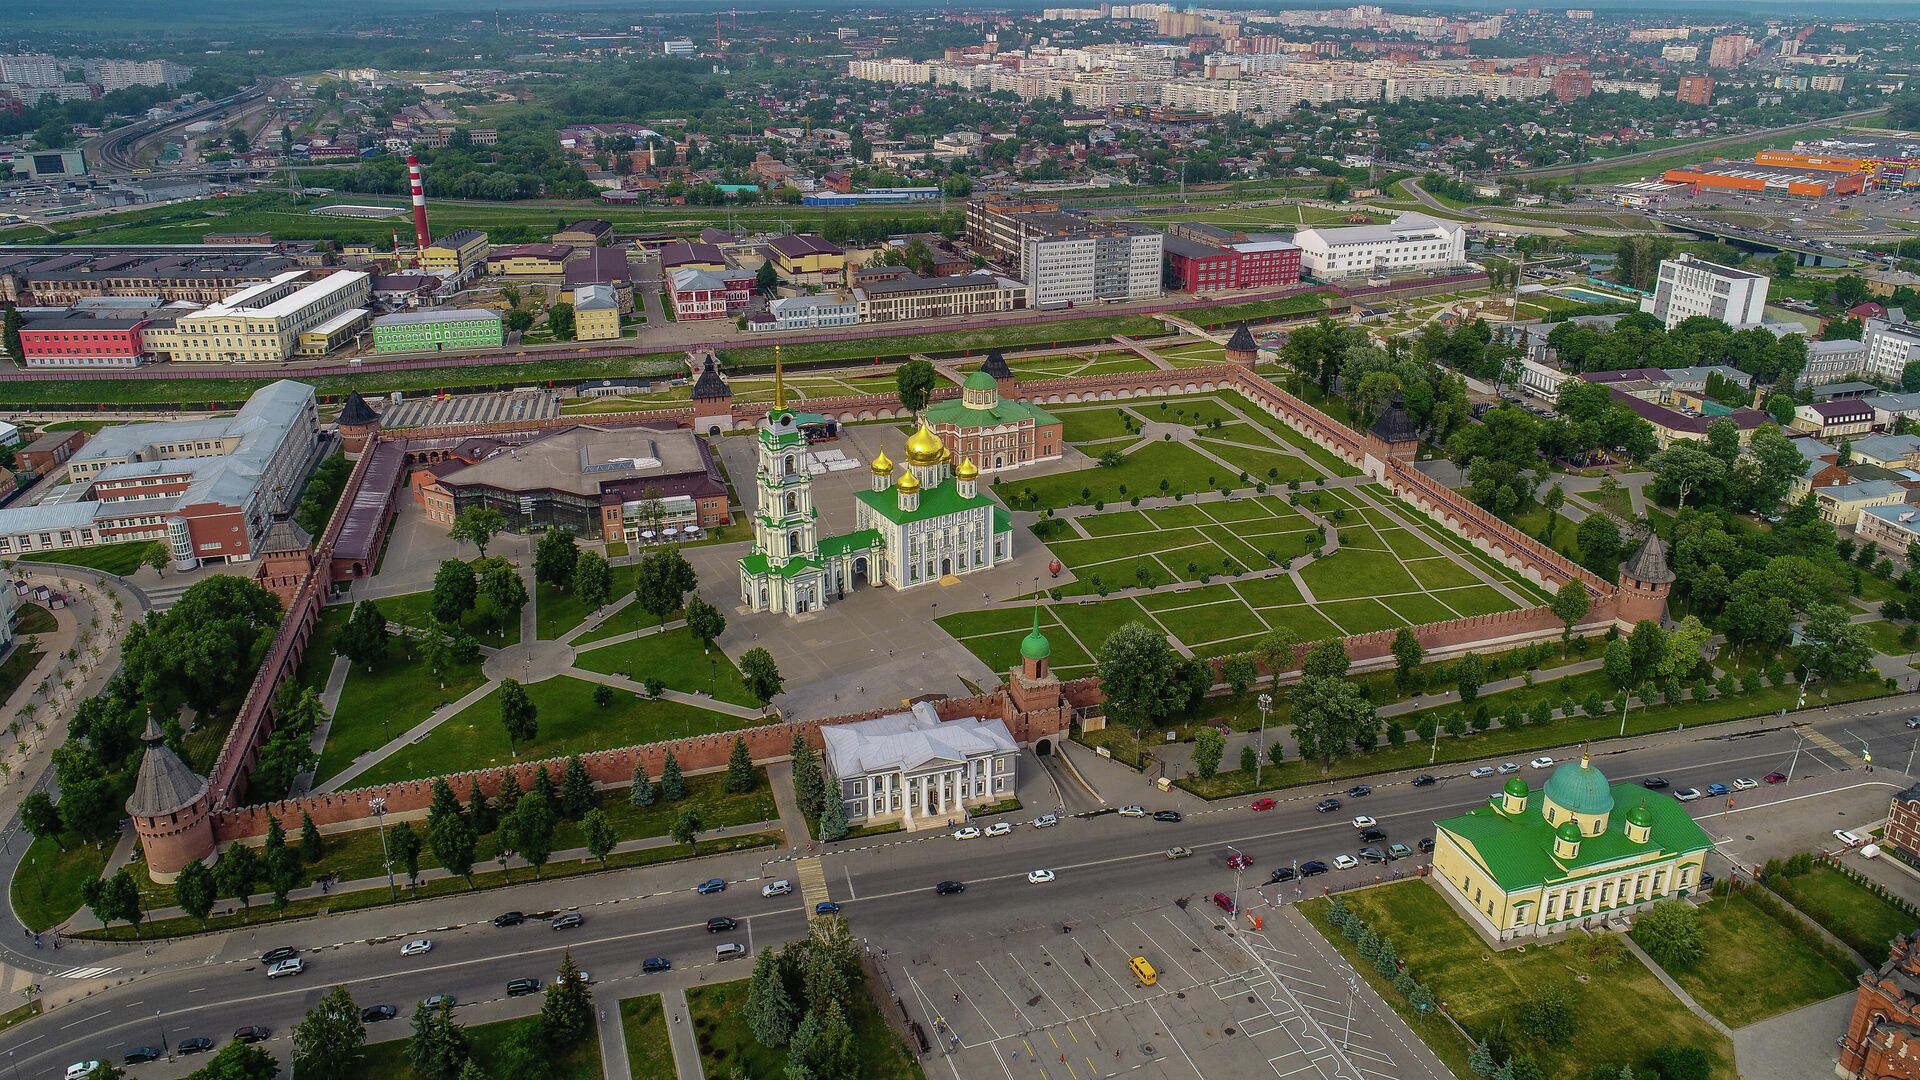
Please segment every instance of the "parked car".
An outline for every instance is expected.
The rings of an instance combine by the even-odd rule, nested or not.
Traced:
[[[1847,848],[1858,847],[1866,843],[1866,838],[1849,830],[1841,829],[1835,829],[1831,834]]]
[[[1361,830],[1359,837],[1363,843],[1376,843],[1386,840],[1387,836],[1385,831],[1377,827]]]
[[[361,1019],[363,1023],[372,1023],[381,1022],[395,1018],[397,1014],[397,1009],[390,1005],[375,1005],[364,1008],[361,1012]]]
[[[1388,861],[1386,853],[1378,847],[1362,847],[1359,852],[1359,856],[1362,861],[1373,863],[1384,863]]]
[[[1502,775],[1512,774],[1518,772],[1520,768],[1519,764],[1509,762],[1498,765],[1497,772]]]
[[[1120,808],[1118,812],[1121,816],[1130,817],[1143,817],[1147,816],[1147,811],[1143,806],[1137,805],[1128,805]]]
[[[263,1026],[250,1025],[241,1027],[234,1032],[233,1041],[241,1043],[255,1043],[267,1040],[270,1036],[270,1029]]]
[[[1251,856],[1242,853],[1231,855],[1227,860],[1227,865],[1229,869],[1241,870],[1251,865],[1253,861]]]
[[[263,954],[260,959],[264,963],[271,965],[298,956],[299,949],[292,947],[282,946],[270,950]]]
[[[1212,902],[1223,911],[1232,915],[1236,909],[1233,897],[1224,892],[1216,892],[1212,897]]]
[[[659,957],[650,957],[643,960],[643,973],[661,973],[671,970],[671,962],[667,958]]]
[[[978,838],[982,835],[982,831],[979,827],[973,826],[967,826],[956,830],[952,835],[955,840],[966,840]]]
[[[1753,789],[1759,786],[1757,781],[1751,778],[1746,778],[1736,778],[1732,783],[1733,790],[1737,791],[1741,791]]]
[[[1529,768],[1537,770],[1549,768],[1555,764],[1554,759],[1550,756],[1543,755],[1532,759],[1529,763]]]
[[[163,1056],[164,1052],[161,1048],[153,1046],[139,1046],[131,1049],[125,1053],[123,1060],[124,1064],[131,1065],[149,1063],[157,1060]]]
[[[495,917],[492,924],[498,928],[508,927],[518,925],[525,921],[524,913],[517,911],[510,911]]]
[[[1348,788],[1346,793],[1349,797],[1358,798],[1370,795],[1372,791],[1371,785],[1361,784]]]
[[[1334,868],[1341,870],[1351,869],[1359,865],[1358,861],[1353,855],[1343,853],[1335,856],[1333,863]]]
[[[1674,797],[1681,802],[1688,802],[1696,800],[1702,797],[1702,793],[1697,789],[1691,787],[1679,788],[1673,792]]]
[[[763,898],[769,898],[788,895],[794,890],[789,880],[780,879],[763,885],[762,890]]]
[[[1389,858],[1395,860],[1412,857],[1414,853],[1413,850],[1403,843],[1392,843],[1387,850]]]
[[[1494,775],[1496,771],[1495,767],[1483,765],[1475,768],[1470,771],[1469,776],[1476,779],[1488,777]]]
[[[1720,783],[1712,783],[1707,786],[1704,793],[1708,796],[1716,797],[1729,795],[1731,790],[1727,785]]]
[[[75,1062],[67,1068],[63,1080],[82,1080],[89,1075],[101,1065],[101,1061],[95,1060]]]
[[[737,921],[730,917],[715,917],[709,919],[706,925],[708,933],[716,933],[730,931],[736,929],[739,925]]]
[[[936,884],[936,894],[941,895],[948,895],[962,893],[965,889],[965,884],[959,881],[947,880]]]
[[[746,946],[736,943],[725,943],[715,947],[715,956],[716,962],[722,962],[743,957],[748,953]]]
[[[435,1008],[442,1004],[450,1006],[457,1005],[456,997],[451,994],[442,993],[428,996],[421,1001],[421,1006],[427,1008]]]
[[[1342,804],[1338,799],[1329,798],[1320,801],[1315,807],[1316,811],[1320,813],[1327,813],[1336,811],[1340,809]]]
[[[526,996],[539,992],[541,984],[538,978],[517,978],[507,982],[506,991],[509,997]]]
[[[839,904],[831,901],[823,901],[816,904],[814,911],[816,916],[827,916],[836,915],[841,912],[841,908]]]
[[[1778,771],[1774,771],[1766,774],[1763,778],[1764,782],[1770,785],[1775,785],[1785,783],[1788,779],[1786,775]]]
[[[1377,825],[1377,821],[1369,816],[1362,815],[1352,818],[1352,825],[1358,830],[1365,830],[1373,828]]]
[[[207,1037],[191,1037],[182,1040],[175,1046],[176,1054],[184,1056],[210,1052],[214,1046],[214,1041]]]
[[[725,892],[726,887],[725,879],[713,878],[702,882],[696,890],[703,895]]]
[[[1177,823],[1182,820],[1182,816],[1178,811],[1168,810],[1161,810],[1153,813],[1152,817],[1155,821]]]
[[[1190,849],[1184,846],[1174,846],[1166,850],[1166,857],[1170,859],[1176,859],[1190,857],[1193,853]]]
[[[407,942],[401,949],[401,955],[405,957],[425,954],[431,951],[432,943],[429,939],[421,938]]]
[[[1650,790],[1661,790],[1669,787],[1669,781],[1663,777],[1655,776],[1646,777],[1642,782],[1642,786]]]
[[[1261,798],[1256,800],[1251,804],[1250,809],[1257,812],[1272,811],[1277,805],[1275,798]]]
[[[1920,716],[1911,716],[1905,720],[1905,727],[1909,729],[1920,729]]]
[[[553,919],[551,925],[554,930],[562,930],[580,927],[584,922],[584,918],[579,912],[567,912]]]
[[[1270,875],[1269,883],[1279,883],[1294,880],[1300,875],[1296,868],[1289,866],[1274,869]]]
[[[1299,876],[1305,878],[1328,873],[1330,868],[1326,862],[1318,860],[1310,860],[1299,864]]]
[[[1056,878],[1054,871],[1047,869],[1036,869],[1028,872],[1027,879],[1029,883],[1037,884],[1054,882]]]
[[[1411,781],[1412,786],[1417,787],[1429,786],[1434,784],[1438,781],[1432,774],[1420,774]]]
[[[999,822],[988,826],[984,831],[984,835],[992,837],[1003,836],[1010,834],[1012,830],[1012,824],[1007,822]]]
[[[291,958],[274,964],[267,970],[267,975],[270,979],[301,974],[304,970],[304,961],[298,958]]]
[[[1419,840],[1416,846],[1421,853],[1428,854],[1434,852],[1435,842],[1434,837],[1424,837]]]
[[[1056,825],[1060,822],[1056,814],[1049,813],[1037,817],[1032,823],[1035,828],[1048,828]]]

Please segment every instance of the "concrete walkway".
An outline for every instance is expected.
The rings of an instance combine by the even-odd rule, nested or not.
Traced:
[[[683,989],[675,988],[661,991],[662,1003],[668,1026],[678,1080],[706,1080],[689,1017],[687,1001]]]
[[[610,990],[603,999],[596,993],[596,1006],[599,1010],[598,1033],[604,1080],[633,1080],[617,993]]]
[[[443,722],[481,700],[497,686],[496,682],[488,681],[457,700],[436,710],[430,717],[373,751],[363,754],[344,770],[314,787],[314,793],[327,793],[350,789],[353,780],[394,753],[428,735]]]
[[[1718,1032],[1731,1038],[1733,1034],[1732,1030],[1700,1005],[1688,992],[1675,981],[1627,934],[1622,934],[1618,937],[1627,947],[1666,988],[1694,1014]]]
[[[794,787],[791,761],[783,760],[766,764],[766,771],[789,849],[795,851],[804,846],[811,848],[813,844],[807,822],[797,802],[797,793]]]

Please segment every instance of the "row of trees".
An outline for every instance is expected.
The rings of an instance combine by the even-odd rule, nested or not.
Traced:
[[[860,1075],[862,1065],[849,1014],[850,1006],[865,988],[859,949],[842,917],[828,916],[812,920],[809,935],[778,950],[764,948],[755,958],[744,1013],[751,1034],[763,1046],[787,1051],[786,1080],[823,1080]]]
[[[1780,337],[1763,328],[1756,327],[1735,331],[1725,322],[1705,316],[1687,318],[1669,330],[1650,313],[1634,312],[1622,316],[1609,330],[1564,321],[1549,332],[1548,342],[1562,366],[1573,372],[1607,371],[1649,366],[1667,368],[1706,365],[1728,365],[1753,377],[1762,386],[1790,386],[1807,363],[1807,339],[1795,333]]]

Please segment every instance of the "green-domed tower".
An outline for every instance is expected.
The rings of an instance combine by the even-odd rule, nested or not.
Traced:
[[[1609,781],[1598,769],[1592,766],[1589,754],[1583,752],[1579,761],[1565,763],[1556,768],[1544,786],[1543,812],[1549,825],[1558,825],[1561,821],[1572,820],[1584,836],[1594,836],[1606,830],[1614,799]]]

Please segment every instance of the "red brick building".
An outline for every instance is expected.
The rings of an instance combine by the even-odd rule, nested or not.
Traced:
[[[1859,975],[1855,1004],[1845,1035],[1840,1039],[1836,1075],[1877,1080],[1920,1080],[1920,978],[1920,930],[1895,939],[1889,957],[1878,969]],[[1900,799],[1916,793],[1910,789]]]
[[[1683,75],[1680,79],[1676,95],[1677,101],[1702,107],[1706,107],[1712,104],[1714,81],[1709,75]]]
[[[1163,257],[1167,267],[1166,280],[1168,287],[1186,292],[1199,293],[1283,286],[1297,283],[1301,275],[1301,252],[1297,246],[1281,240],[1254,240],[1216,245],[1184,235],[1170,234],[1163,240]]]
[[[21,345],[27,367],[125,368],[137,366],[149,357],[143,342],[143,332],[154,320],[144,313],[124,316],[69,309],[45,314],[28,313],[20,331]]]
[[[1586,69],[1563,69],[1555,73],[1551,81],[1552,92],[1556,100],[1563,103],[1593,96],[1593,87],[1591,74]]]
[[[89,437],[85,431],[72,430],[47,432],[18,453],[18,460],[21,468],[43,476],[64,463],[85,445]]]

